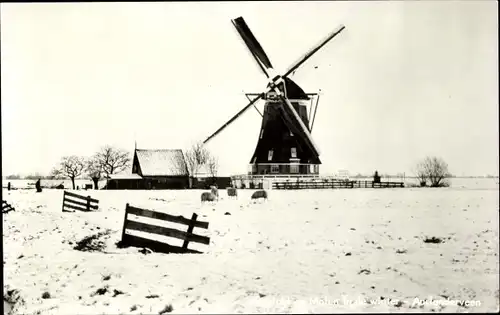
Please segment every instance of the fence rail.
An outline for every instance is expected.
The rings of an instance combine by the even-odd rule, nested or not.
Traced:
[[[131,206],[127,203],[126,205],[124,221],[122,233],[121,246],[147,247],[155,251],[166,253],[201,253],[200,251],[189,249],[188,244],[192,242],[208,245],[210,242],[210,237],[202,236],[192,233],[195,227],[204,229],[208,229],[209,223],[207,222],[197,221],[197,214],[194,212],[190,220],[182,216],[175,216],[163,213]],[[129,230],[144,232],[183,240],[183,246],[175,246],[155,240],[126,233]],[[128,215],[132,215],[185,225],[188,227],[187,231],[183,231],[153,224],[130,220]]]
[[[265,175],[237,175],[231,176],[232,181],[233,180],[252,180],[271,179],[275,179],[290,178],[288,179],[294,178],[292,179],[299,178],[318,178],[321,176],[317,174],[286,174],[288,175],[280,174],[267,174]]]
[[[351,181],[329,180],[325,180],[321,181],[303,181],[273,182],[273,189],[327,189],[356,188],[404,188],[404,182],[384,182],[362,181]]]
[[[93,210],[97,210],[99,201],[90,197],[90,196],[85,197],[71,192],[64,191],[63,195],[62,212],[73,212],[70,210],[66,210],[69,209],[83,211],[87,212]]]
[[[4,200],[2,200],[2,213],[7,213],[11,211],[15,211],[14,207],[13,207],[8,203]]]

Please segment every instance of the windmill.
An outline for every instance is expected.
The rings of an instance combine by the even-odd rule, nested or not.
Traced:
[[[261,99],[265,100],[264,111],[262,115],[262,122],[258,142],[250,163],[252,167],[251,174],[317,174],[321,163],[319,156],[320,152],[311,135],[312,127],[309,123],[312,107],[308,116],[307,105],[313,96],[317,96],[317,102],[320,96],[314,93],[306,93],[293,81],[289,77],[309,58],[343,30],[345,26],[341,25],[331,33],[296,62],[282,75],[276,75],[270,60],[242,17],[239,17],[231,21],[235,27],[262,71],[269,81],[267,87],[264,92],[256,94],[247,94],[250,102],[228,121],[204,141],[205,144],[219,133]]]

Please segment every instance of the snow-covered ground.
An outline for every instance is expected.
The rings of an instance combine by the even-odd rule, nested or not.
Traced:
[[[4,306],[12,307],[15,314],[58,314],[223,313],[358,312],[457,311],[474,312],[499,310],[499,197],[498,184],[486,189],[444,188],[367,189],[271,191],[268,202],[250,203],[251,190],[239,190],[239,200],[231,200],[221,191],[222,199],[214,205],[200,203],[201,190],[181,191],[78,191],[100,200],[98,212],[61,212],[62,191],[45,189],[41,194],[31,190],[3,191],[3,197],[17,209],[3,215],[4,273]],[[141,254],[138,248],[117,249],[116,242],[120,241],[126,204],[188,217],[195,211],[201,220],[209,222],[209,230],[195,229],[195,233],[210,236],[210,245],[190,244],[190,248],[203,250],[204,254]],[[92,252],[73,249],[81,239],[98,233],[103,244],[100,250]],[[466,301],[476,306],[435,305],[440,302],[457,299]],[[425,238],[439,238],[442,243],[425,243]],[[427,299],[433,299],[435,304],[416,303]]]

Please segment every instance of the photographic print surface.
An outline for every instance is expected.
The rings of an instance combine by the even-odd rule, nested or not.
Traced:
[[[1,3],[1,91],[4,314],[329,313],[360,312],[499,312],[498,4],[494,1],[393,1],[269,2]]]

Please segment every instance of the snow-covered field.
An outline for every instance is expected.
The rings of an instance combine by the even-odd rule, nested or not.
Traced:
[[[251,190],[239,190],[239,200],[228,199],[225,192],[221,192],[222,198],[216,205],[200,204],[200,191],[90,191],[80,192],[100,200],[99,211],[66,213],[61,212],[62,191],[45,189],[41,194],[31,190],[3,191],[3,197],[17,209],[3,215],[4,273],[4,306],[11,308],[14,314],[97,314],[220,313],[361,312],[454,311],[473,312],[499,310],[499,192],[496,184],[486,188],[431,188],[271,191],[268,202],[250,203]],[[204,254],[169,255],[157,253],[143,254],[136,248],[119,249],[116,245],[121,236],[125,206],[127,202],[134,206],[190,217],[193,212],[198,213],[199,219],[210,223],[208,231],[195,229],[195,233],[211,236],[210,245],[189,246],[203,250]],[[84,238],[98,233],[103,243],[98,251],[92,252],[73,249]],[[438,305],[436,301],[463,300],[476,305]],[[425,243],[425,238],[439,238],[442,243]],[[418,300],[433,299],[435,304],[418,303]]]

